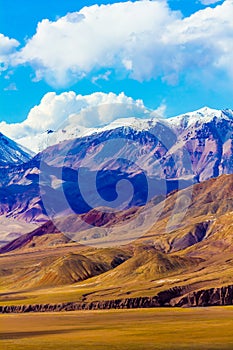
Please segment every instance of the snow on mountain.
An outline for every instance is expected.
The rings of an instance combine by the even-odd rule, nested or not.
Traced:
[[[176,178],[195,177],[201,181],[225,173],[233,173],[233,114],[232,110],[220,111],[205,107],[199,110],[169,119],[149,118],[151,119],[125,118],[116,120],[110,124],[100,128],[84,129],[76,131],[75,126],[70,125],[63,131],[67,140],[74,138],[75,132],[78,137],[74,142],[67,142],[61,146],[56,142],[57,147],[50,142],[53,147],[42,153],[46,156],[46,161],[53,165],[59,165],[63,158],[58,156],[62,149],[66,154],[72,148],[72,152],[67,159],[67,167],[71,163],[75,168],[79,167],[81,161],[84,144],[91,149],[96,145],[97,149],[99,144],[108,141],[122,138],[135,140],[140,145],[135,155],[127,144],[122,146],[121,150],[116,154],[117,151],[109,149],[110,141],[108,144],[108,151],[112,154],[112,158],[119,157],[123,158],[129,156],[132,161],[138,161],[142,167],[149,175],[161,177],[165,175],[166,178]],[[55,137],[59,136],[60,131],[48,134],[48,141],[52,142],[53,134]]]
[[[45,149],[49,146],[59,143],[66,140],[70,140],[87,136],[94,134],[101,133],[105,131],[112,130],[122,127],[129,127],[137,131],[149,130],[153,128],[158,122],[165,125],[166,127],[170,127],[177,135],[183,130],[193,127],[197,127],[205,123],[208,123],[216,118],[218,120],[233,120],[233,110],[224,110],[224,111],[203,107],[201,109],[174,117],[165,119],[154,117],[140,119],[135,117],[127,118],[121,118],[114,121],[107,125],[94,128],[90,128],[79,125],[75,117],[64,122],[64,125],[57,130],[47,130],[41,134],[34,135],[17,140],[21,145],[37,153]],[[147,116],[150,116],[149,112]]]
[[[26,162],[31,159],[31,155],[29,150],[28,152],[24,147],[17,144],[17,143],[0,133],[0,166],[3,166],[11,164],[18,164]]]
[[[0,214],[4,214],[27,221],[45,221],[45,213],[40,195],[43,191],[50,194],[52,198],[62,198],[60,194],[64,187],[72,207],[79,213],[88,211],[90,207],[103,206],[96,199],[91,193],[91,206],[85,202],[77,185],[77,170],[82,167],[88,194],[93,177],[98,170],[98,188],[104,197],[114,202],[116,193],[116,185],[120,179],[131,179],[135,192],[130,205],[142,205],[147,197],[147,178],[151,184],[150,195],[161,195],[160,191],[168,189],[168,192],[178,188],[174,186],[187,186],[193,182],[200,182],[220,175],[233,173],[233,114],[231,110],[220,111],[207,108],[203,108],[197,111],[168,119],[148,118],[149,119],[125,118],[116,120],[110,124],[97,128],[89,128],[77,126],[74,119],[56,131],[49,130],[41,135],[33,136],[24,143],[30,149],[44,150],[29,162],[16,167],[0,168],[0,200],[5,203]],[[4,146],[2,153],[5,158],[5,164],[10,161],[9,157],[16,157],[18,150],[15,143],[2,135],[3,140],[0,145]],[[46,164],[41,193],[39,182],[44,161]],[[55,201],[59,208],[62,203]],[[11,148],[6,147],[7,141]],[[13,193],[11,186],[15,186]],[[11,162],[16,162],[15,158]]]
[[[10,151],[8,156],[3,154],[6,150],[2,152],[4,161],[17,162],[22,158],[22,162],[27,159],[27,151],[22,148],[24,147],[31,150],[35,153],[39,153],[48,147],[62,142],[67,140],[71,140],[96,134],[100,134],[103,132],[120,128],[130,128],[136,131],[146,131],[151,130],[155,127],[157,123],[164,126],[167,131],[167,127],[178,136],[179,142],[173,146],[178,149],[182,146],[182,142],[186,139],[194,136],[195,130],[202,128],[202,125],[207,124],[215,120],[216,122],[227,121],[233,121],[233,111],[228,109],[223,111],[204,107],[201,109],[170,118],[158,118],[148,113],[149,119],[132,117],[128,118],[120,118],[106,125],[94,128],[85,127],[78,124],[77,116],[73,115],[73,117],[68,119],[56,130],[47,130],[43,133],[29,136],[16,140],[21,145],[20,150],[15,148],[17,146],[12,146],[15,151]]]
[[[37,153],[52,145],[57,144],[61,142],[66,140],[70,140],[104,132],[105,131],[114,130],[120,127],[130,127],[135,130],[141,131],[144,130],[148,130],[154,127],[158,122],[162,123],[167,124],[165,120],[156,118],[142,119],[133,117],[131,118],[122,118],[118,119],[107,125],[99,127],[93,128],[89,128],[82,126],[76,124],[74,119],[69,124],[62,127],[57,130],[48,130],[41,134],[20,139],[17,141],[23,146],[33,150],[36,154]]]
[[[181,128],[183,129],[188,128],[194,125],[197,126],[201,123],[201,124],[210,122],[211,121],[215,118],[220,120],[221,119],[233,119],[233,113],[231,110],[227,110],[223,111],[209,108],[207,107],[203,107],[203,108],[174,117],[168,119],[169,124],[174,127],[179,129]]]

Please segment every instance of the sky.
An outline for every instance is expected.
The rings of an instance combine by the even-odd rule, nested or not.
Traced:
[[[117,1],[43,0],[37,1],[19,0],[0,1],[0,130],[14,130],[8,133],[16,138],[17,130],[21,130],[19,137],[24,137],[36,126],[37,132],[42,132],[44,128],[55,126],[57,121],[54,113],[58,113],[60,119],[85,107],[106,103],[127,103],[143,110],[155,110],[164,117],[168,117],[195,110],[205,106],[218,109],[233,108],[232,94],[233,90],[233,23],[232,19],[233,7],[233,0],[218,1],[212,0],[167,0]],[[96,126],[101,121],[95,119],[87,121],[89,126]],[[48,123],[48,114],[50,119],[54,118],[53,122]],[[11,122],[16,125],[10,127]]]

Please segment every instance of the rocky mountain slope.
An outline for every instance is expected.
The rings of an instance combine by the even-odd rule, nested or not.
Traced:
[[[174,190],[179,190],[197,182],[201,182],[207,179],[233,172],[233,114],[232,110],[218,111],[205,108],[197,111],[169,119],[140,119],[132,118],[118,120],[102,128],[87,130],[82,133],[76,132],[73,124],[72,133],[67,136],[70,140],[62,141],[66,136],[62,139],[56,137],[54,142],[63,141],[47,148],[32,159],[20,165],[0,166],[0,190],[1,214],[9,217],[28,222],[46,222],[53,214],[65,215],[80,214],[85,213],[96,207],[110,207],[119,210],[145,205],[155,196],[161,200]],[[78,135],[83,137],[73,139]]]
[[[88,131],[79,138],[64,140],[43,150],[32,159],[12,141],[1,135],[3,150],[0,171],[0,193],[2,229],[0,256],[0,283],[1,287],[0,304],[4,306],[1,310],[6,313],[8,305],[42,305],[38,309],[44,309],[45,304],[63,305],[65,310],[69,303],[71,308],[155,306],[190,306],[227,304],[232,303],[233,243],[233,154],[233,114],[231,110],[217,111],[206,108],[198,111],[166,120],[139,120],[135,118],[116,122],[101,129]],[[17,306],[14,310],[23,310],[28,308]],[[4,229],[6,219],[10,225]]]
[[[232,256],[233,248],[233,232],[232,228],[233,210],[232,192],[233,188],[233,175],[224,175],[193,186],[191,201],[184,217],[182,206],[176,206],[177,198],[182,199],[187,197],[190,187],[171,194],[161,203],[150,203],[154,213],[159,211],[160,215],[152,227],[134,241],[118,249],[116,240],[113,247],[99,249],[82,245],[64,237],[51,222],[16,240],[1,249],[0,285],[4,282],[5,288],[0,297],[0,305],[14,305],[41,304],[42,309],[44,304],[75,302],[82,308],[101,307],[117,307],[118,303],[125,307],[142,306],[146,307],[167,305],[178,306],[191,306],[224,305],[232,302],[232,284],[233,262]],[[141,216],[142,207],[103,216],[96,210],[84,215],[83,219],[96,223],[100,222],[106,228],[108,224],[119,233],[119,245],[127,221],[127,228],[135,229],[135,217]],[[75,226],[72,217],[64,217],[64,226],[69,222]],[[172,220],[174,226],[167,225]]]
[[[197,176],[200,181],[225,173],[231,173],[233,165],[232,157],[233,121],[233,114],[232,110],[215,110],[205,107],[199,110],[175,117],[166,119],[160,119],[156,118],[144,119],[130,118],[117,120],[103,127],[95,128],[86,128],[76,125],[75,119],[71,122],[56,131],[48,130],[42,137],[43,141],[40,147],[35,146],[37,141],[34,139],[30,147],[42,150],[50,146],[71,140],[82,139],[84,143],[92,140],[91,147],[96,143],[94,139],[98,138],[98,144],[100,145],[105,142],[107,138],[114,139],[124,138],[135,140],[138,144],[140,149],[137,155],[137,159],[145,170],[150,174],[162,175],[166,171],[166,177],[175,178],[188,175],[193,176]],[[59,146],[48,150],[53,154],[58,150],[60,157],[53,157],[53,163],[58,162],[65,153],[61,153]],[[70,150],[73,146],[70,142],[65,143],[66,151]],[[80,157],[73,162],[77,165],[83,157]],[[122,150],[122,154],[127,158],[127,154]],[[76,141],[74,147],[78,146]]]
[[[0,133],[0,167],[18,164],[24,163],[30,160],[32,156],[33,153],[26,149],[7,137]]]

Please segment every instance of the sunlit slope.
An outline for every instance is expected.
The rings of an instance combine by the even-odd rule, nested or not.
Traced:
[[[144,235],[130,244],[123,246],[100,249],[81,245],[68,239],[63,235],[54,230],[51,223],[46,231],[44,225],[42,231],[35,230],[27,240],[21,238],[15,241],[8,252],[0,255],[1,269],[0,268],[1,304],[7,303],[46,302],[74,301],[81,300],[89,301],[142,296],[153,296],[162,291],[179,287],[184,295],[190,292],[205,288],[219,287],[233,284],[233,202],[232,198],[233,188],[233,175],[226,175],[212,179],[179,192],[169,195],[165,202],[154,205],[155,210],[160,210],[160,206],[164,205],[159,218],[149,231],[145,231]],[[133,224],[134,217],[140,214],[141,208],[118,216],[104,221],[104,225],[113,224],[120,231],[125,219]],[[174,204],[191,194],[192,199],[188,210],[184,214],[177,205],[174,217]],[[172,217],[174,224],[172,228],[168,224]],[[176,219],[183,216],[182,220]]]

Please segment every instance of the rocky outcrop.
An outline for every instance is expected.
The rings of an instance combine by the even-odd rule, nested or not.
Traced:
[[[201,290],[192,292],[180,298],[172,300],[171,302],[171,306],[193,307],[200,306],[200,307],[211,306],[232,305],[233,303],[233,285],[225,287],[217,288],[213,288],[205,290]]]
[[[181,237],[176,237],[172,243],[171,250],[173,252],[181,250],[191,246],[202,241],[205,238],[209,228],[211,225],[211,220],[207,220],[209,221],[206,221],[195,224],[193,228],[184,235]]]
[[[0,313],[18,313],[41,312],[57,312],[66,311],[89,310],[123,309],[147,308],[160,307],[186,307],[228,305],[233,305],[233,285],[224,287],[214,288],[192,292],[186,295],[180,296],[185,292],[185,288],[179,287],[174,288],[158,293],[158,295],[153,297],[147,297],[129,298],[103,301],[83,302],[71,302],[55,304],[42,304],[26,305],[0,306]]]
[[[53,312],[68,311],[85,310],[121,309],[143,308],[156,307],[160,306],[157,297],[140,297],[138,298],[131,298],[112,300],[103,301],[83,302],[72,302],[56,304],[39,304],[31,305],[9,306],[0,306],[0,313],[17,313],[40,312]]]

